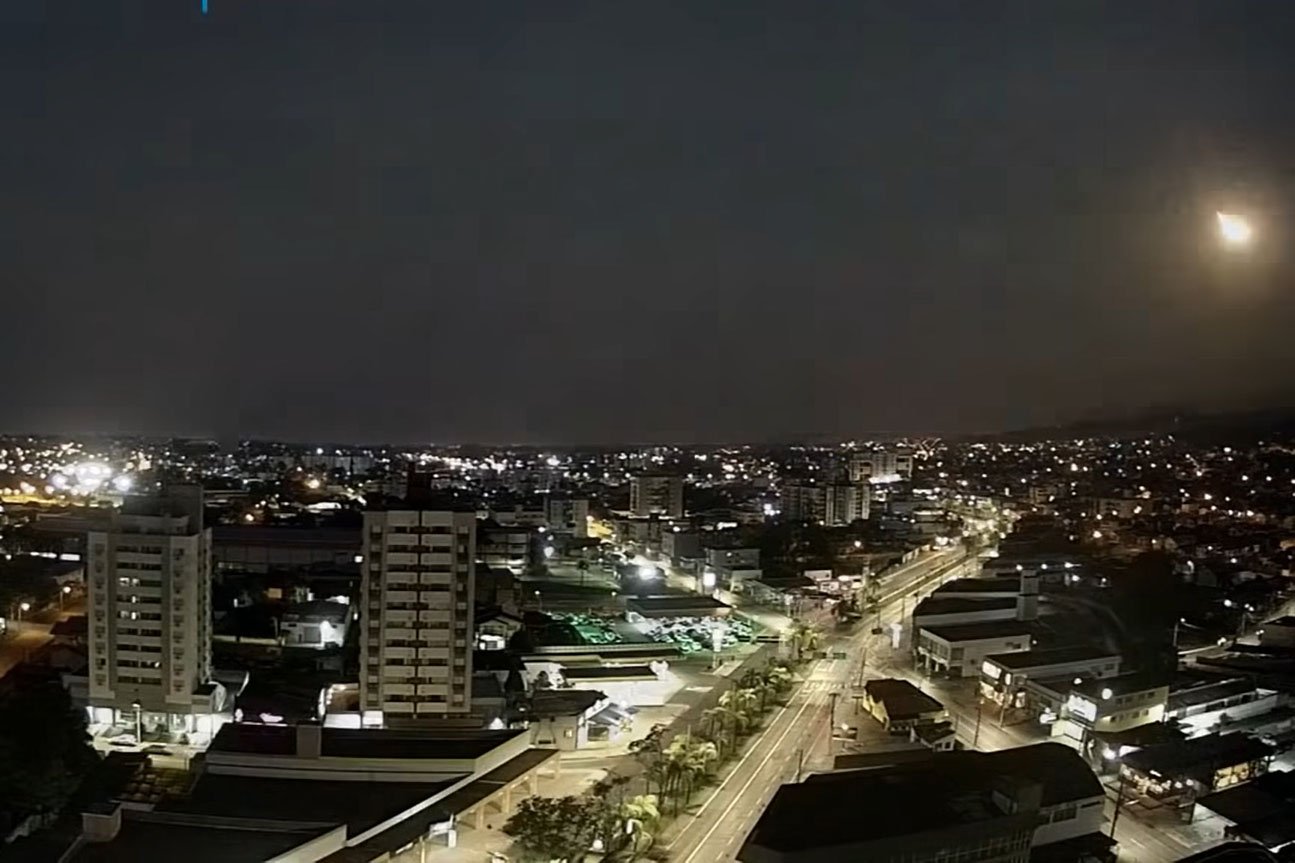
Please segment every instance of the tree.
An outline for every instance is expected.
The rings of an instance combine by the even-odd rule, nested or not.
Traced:
[[[523,800],[504,826],[504,832],[513,838],[522,854],[530,859],[567,861],[577,863],[583,860],[602,826],[606,805],[600,798],[567,796],[558,798],[532,796]]]
[[[6,692],[0,696],[0,820],[6,828],[29,816],[52,816],[61,811],[98,759],[89,742],[84,713],[73,706],[67,692],[56,680]]]
[[[662,724],[654,724],[644,737],[630,742],[627,750],[644,768],[644,774],[647,791],[651,793],[651,782],[662,778],[660,768],[664,744],[664,735],[667,727]]]
[[[622,802],[618,809],[619,823],[624,826],[623,835],[629,840],[631,860],[650,848],[654,840],[653,832],[661,816],[658,796],[649,794],[635,796]]]
[[[806,653],[817,651],[820,635],[816,627],[803,621],[797,620],[792,625],[790,633],[790,640],[792,644],[796,660],[801,661]]]
[[[705,775],[711,763],[719,758],[718,748],[713,742],[699,739],[686,733],[674,738],[662,753],[665,780],[663,794],[674,799],[676,815],[683,804],[689,800],[699,780]]]

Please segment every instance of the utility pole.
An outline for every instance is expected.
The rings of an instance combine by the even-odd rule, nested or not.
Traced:
[[[828,716],[828,753],[830,757],[833,753],[834,746],[833,742],[835,731],[835,713],[838,693],[834,690],[829,693],[830,703],[830,708]]]
[[[794,782],[799,783],[802,777],[804,762],[804,751],[803,748],[797,750],[797,764]]]
[[[1111,824],[1110,837],[1113,840],[1115,836],[1116,825],[1121,811],[1123,801],[1126,779],[1122,764],[1119,769],[1119,781],[1117,793],[1117,798]]]
[[[983,697],[978,694],[976,702],[976,721],[973,735],[972,748],[973,750],[977,749],[982,717],[983,707]]]

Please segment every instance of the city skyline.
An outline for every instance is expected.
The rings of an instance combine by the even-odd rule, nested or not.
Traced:
[[[310,439],[558,442],[769,440],[882,431],[951,434],[1037,426],[1167,404],[1207,410],[1295,403],[1284,369],[1295,356],[1286,335],[1295,313],[1285,276],[1292,125],[1283,108],[1295,11],[1260,3],[1088,4],[1041,12],[998,3],[914,9],[867,3],[834,10],[740,4],[540,9],[524,4],[443,10],[417,3],[224,4],[204,16],[195,4],[144,5],[136,0],[50,5],[33,0],[0,11],[9,66],[0,176],[10,203],[0,220],[0,261],[14,327],[0,343],[0,360],[26,371],[6,382],[7,425],[20,431],[165,433]],[[1250,219],[1255,239],[1245,250],[1220,247],[1216,214]]]

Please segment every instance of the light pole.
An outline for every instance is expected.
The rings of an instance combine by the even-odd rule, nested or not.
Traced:
[[[136,737],[136,745],[142,745],[142,703],[137,699],[132,702],[132,706],[134,710],[135,717]]]
[[[1180,625],[1186,623],[1185,618],[1181,617],[1178,617],[1175,622],[1173,628],[1172,645],[1175,650],[1178,648],[1179,630]]]
[[[60,612],[64,611],[64,603],[67,596],[70,595],[72,589],[70,585],[64,585],[59,592],[59,604]]]
[[[18,611],[17,618],[20,622],[23,618],[23,614],[31,610],[31,602],[24,601],[18,604]]]

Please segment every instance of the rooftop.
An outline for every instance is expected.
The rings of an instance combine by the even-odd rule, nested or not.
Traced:
[[[1118,661],[1120,656],[1107,650],[1086,646],[1071,646],[1058,648],[994,654],[986,657],[986,661],[992,662],[1010,671],[1019,671],[1055,665],[1086,662],[1094,662],[1106,659]]]
[[[1168,710],[1175,711],[1198,705],[1205,704],[1254,691],[1258,688],[1254,682],[1247,679],[1236,678],[1213,682],[1178,691],[1171,692],[1168,705]]]
[[[1279,771],[1260,776],[1247,783],[1204,796],[1197,801],[1203,807],[1212,811],[1237,825],[1240,831],[1270,847],[1274,847],[1295,840],[1295,771]]]
[[[1144,748],[1125,755],[1123,761],[1126,766],[1141,772],[1155,771],[1166,776],[1194,775],[1249,762],[1272,754],[1275,748],[1259,739],[1239,734],[1211,734],[1178,742]]]
[[[998,611],[1017,608],[1017,599],[1012,597],[990,598],[974,598],[931,596],[918,603],[913,612],[914,618],[947,614],[970,613],[988,611]]]
[[[1013,595],[1020,592],[1020,578],[1013,576],[995,577],[959,578],[946,583],[938,587],[933,591],[932,595],[941,597],[967,593],[999,592]]]
[[[447,728],[398,730],[394,729],[360,729],[322,728],[321,733],[321,756],[327,758],[477,759],[526,731]],[[209,747],[210,752],[296,755],[297,730],[294,726],[226,723],[219,731]]]
[[[878,679],[866,681],[864,688],[870,699],[883,703],[889,719],[899,719],[914,718],[925,714],[942,711],[944,707],[940,702],[924,693],[908,681],[900,679]]]
[[[677,611],[681,612],[692,611],[699,609],[708,609],[714,611],[731,608],[727,604],[711,596],[699,595],[667,595],[661,596],[633,597],[627,601],[628,607],[641,613]]]
[[[1094,701],[1102,700],[1104,691],[1109,690],[1112,698],[1136,692],[1143,692],[1158,688],[1168,688],[1168,682],[1164,675],[1141,673],[1130,673],[1102,678],[1088,679],[1072,687],[1071,691],[1085,696]]]
[[[562,676],[566,679],[574,681],[585,680],[630,679],[656,679],[657,676],[648,665],[622,665],[618,666],[563,666]]]
[[[992,621],[961,624],[938,624],[921,626],[921,630],[947,642],[952,643],[1018,636],[1028,638],[1030,634],[1030,629],[1027,623],[1011,620],[1005,621]]]
[[[534,717],[569,716],[582,714],[606,698],[604,693],[592,690],[568,689],[564,690],[542,690],[534,692],[530,713]]]
[[[159,814],[131,812],[123,815],[120,831],[112,841],[104,843],[86,843],[69,859],[74,863],[165,863],[179,859],[192,863],[224,863],[231,860],[264,860],[273,859],[332,829],[331,825],[318,823],[290,824],[259,821],[218,821],[207,823],[196,823],[190,819]]]
[[[904,836],[1003,815],[990,801],[990,793],[1007,778],[1041,785],[1042,806],[1047,807],[1103,796],[1102,785],[1075,750],[1053,741],[1035,745],[986,753],[965,750],[946,753],[931,753],[917,761],[878,768],[812,775],[803,783],[782,786],[761,818],[748,841],[779,850],[819,848]],[[868,812],[868,818],[858,818],[860,812]]]
[[[366,782],[361,785],[351,781],[333,780],[267,778],[205,773],[196,784],[188,798],[164,805],[168,811],[229,818],[254,818],[293,821],[323,822],[347,825],[348,835],[354,837],[446,790],[464,777],[437,782]]]

